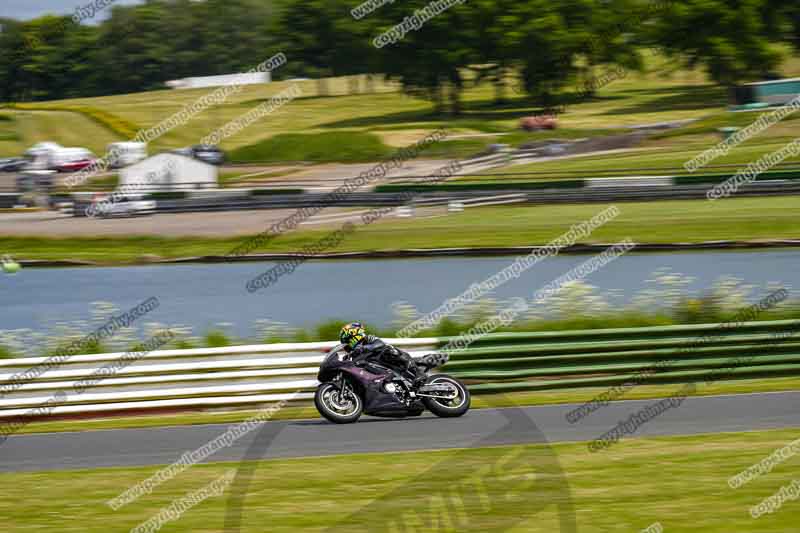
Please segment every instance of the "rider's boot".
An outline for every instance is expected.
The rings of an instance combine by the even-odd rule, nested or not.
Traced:
[[[407,367],[407,372],[411,377],[412,382],[415,388],[418,388],[424,384],[428,377],[424,369],[415,363],[414,362],[410,362]]]

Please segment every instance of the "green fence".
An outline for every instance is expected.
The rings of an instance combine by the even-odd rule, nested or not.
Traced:
[[[488,335],[464,350],[452,352],[450,361],[443,370],[468,382],[475,392],[499,392],[616,385],[627,383],[664,383],[719,380],[800,375],[800,320],[782,320],[726,325],[717,324],[532,333],[509,333]]]

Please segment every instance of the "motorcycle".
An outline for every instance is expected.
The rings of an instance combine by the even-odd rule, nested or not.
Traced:
[[[320,414],[329,421],[341,424],[356,422],[362,414],[383,417],[396,417],[419,416],[427,409],[439,417],[460,417],[469,410],[471,398],[468,389],[461,381],[446,374],[427,374],[432,370],[445,364],[450,358],[444,354],[429,354],[413,361],[426,372],[426,379],[415,384],[411,379],[379,361],[372,360],[355,364],[345,349],[345,345],[340,344],[329,351],[320,367],[317,378],[320,383],[315,393],[315,405]]]

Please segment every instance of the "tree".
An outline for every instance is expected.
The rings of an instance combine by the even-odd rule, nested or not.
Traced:
[[[417,11],[429,6],[426,0],[413,0],[384,7],[369,16],[376,21],[372,42],[379,50],[379,59],[388,78],[398,80],[406,93],[426,98],[434,102],[437,112],[447,110],[455,115],[461,113],[461,96],[465,83],[462,70],[476,58],[475,35],[468,5],[455,5],[430,18],[422,19]],[[381,36],[412,16],[417,16],[418,29],[409,29],[398,41],[389,42]]]
[[[516,55],[520,59],[522,83],[526,91],[540,103],[545,106],[553,104],[555,93],[565,86],[575,74],[579,72],[576,62],[585,42],[588,29],[583,15],[571,12],[574,7],[570,2],[562,4],[538,0],[521,6],[524,10],[521,14],[522,24],[520,30],[519,50]]]
[[[767,26],[769,32],[774,36],[775,40],[781,40],[790,43],[796,50],[800,50],[800,5],[796,2],[787,2],[784,0],[765,0],[762,12],[763,18]]]
[[[781,63],[781,55],[774,47],[771,41],[774,37],[763,18],[764,0],[686,0],[670,4],[658,19],[653,30],[655,39],[667,53],[691,68],[703,66],[713,80],[727,87],[731,87],[742,81],[764,78]]]
[[[477,0],[470,4],[476,38],[475,42],[476,50],[476,65],[472,65],[472,70],[476,72],[476,83],[486,80],[491,81],[495,88],[495,102],[499,104],[504,101],[507,87],[507,81],[515,72],[514,64],[519,48],[519,29],[522,22],[516,11],[518,2],[511,0]]]
[[[555,94],[576,77],[591,78],[592,67],[600,63],[623,63],[634,67],[638,65],[637,59],[630,46],[617,37],[622,31],[614,25],[616,15],[607,5],[585,0],[572,0],[555,3],[536,0],[523,3],[506,0],[479,0],[471,4],[477,35],[476,44],[480,76],[491,80],[496,86],[496,101],[502,101],[506,81],[512,73],[520,72],[522,79],[522,90],[546,105],[553,101]]]
[[[3,29],[0,33],[0,81],[0,100],[5,101],[22,100],[29,89],[29,82],[23,68],[30,52],[26,44],[23,24],[9,19],[1,19],[0,23]]]
[[[334,2],[327,0],[304,0],[290,3],[282,15],[282,24],[281,43],[286,49],[291,71],[318,78],[318,94],[323,95],[329,94],[329,89],[324,78],[333,74],[334,66],[337,62],[337,42],[338,36],[334,19],[331,15],[335,13]]]

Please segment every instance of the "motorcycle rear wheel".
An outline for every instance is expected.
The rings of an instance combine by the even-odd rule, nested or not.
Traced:
[[[315,405],[318,411],[325,419],[338,424],[354,423],[359,419],[363,411],[363,401],[357,393],[351,390],[347,390],[346,397],[341,397],[340,389],[331,383],[323,383],[319,385],[315,394]]]
[[[428,410],[429,410],[437,416],[446,418],[453,417],[459,417],[465,414],[469,410],[471,402],[471,396],[466,386],[459,380],[446,374],[437,374],[429,376],[425,384],[444,383],[448,383],[457,389],[458,395],[454,400],[443,400],[427,397],[423,398],[423,402]]]

